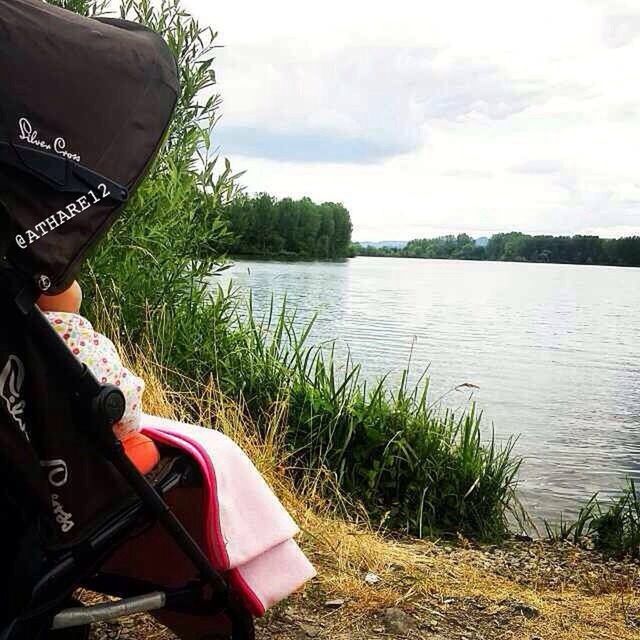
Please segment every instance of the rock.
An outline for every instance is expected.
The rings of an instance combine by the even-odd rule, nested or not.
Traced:
[[[590,537],[589,536],[585,536],[580,539],[580,546],[584,549],[588,551],[594,551],[595,549],[595,544],[594,540]]]
[[[388,633],[400,635],[406,635],[415,629],[416,625],[415,620],[410,615],[398,608],[393,607],[383,610],[383,618],[385,627]]]
[[[527,535],[517,534],[513,536],[514,540],[521,542],[529,543],[533,542],[533,538]]]
[[[514,611],[521,614],[527,619],[531,619],[539,616],[539,612],[538,609],[530,605],[523,603],[516,603],[513,607]]]
[[[365,575],[364,580],[367,584],[372,586],[380,582],[381,578],[376,574],[372,572],[369,572]]]
[[[331,600],[327,600],[325,603],[325,606],[332,609],[336,609],[340,608],[344,605],[345,601],[344,599],[335,599]]]

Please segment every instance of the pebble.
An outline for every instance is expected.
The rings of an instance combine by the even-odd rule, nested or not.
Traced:
[[[385,627],[388,633],[401,635],[405,635],[415,629],[416,624],[414,618],[399,608],[392,607],[384,610],[383,613]]]
[[[330,600],[327,600],[324,605],[328,608],[337,609],[341,607],[345,604],[345,600],[343,599],[334,599]]]
[[[374,585],[380,582],[381,578],[376,574],[372,572],[368,572],[364,577],[364,581],[369,585]]]
[[[539,616],[539,610],[533,606],[523,603],[515,603],[513,606],[513,610],[523,615],[526,619],[531,619]]]

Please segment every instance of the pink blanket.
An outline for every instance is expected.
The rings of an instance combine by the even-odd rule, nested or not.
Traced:
[[[147,415],[142,415],[142,431],[156,442],[174,447],[188,454],[199,466],[203,479],[203,492],[202,516],[205,522],[203,545],[216,569],[227,572],[234,586],[253,615],[262,616],[266,609],[287,596],[315,576],[316,572],[293,539],[299,529],[249,459],[236,444],[220,432]]]

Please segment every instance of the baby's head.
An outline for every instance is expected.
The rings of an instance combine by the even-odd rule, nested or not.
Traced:
[[[82,291],[77,281],[74,281],[70,287],[62,293],[55,295],[41,295],[37,302],[37,304],[42,311],[60,312],[75,313],[79,313],[82,300]]]

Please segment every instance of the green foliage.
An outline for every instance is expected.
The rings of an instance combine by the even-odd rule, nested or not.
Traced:
[[[445,236],[433,239],[422,239],[410,241],[403,250],[404,254],[408,257],[414,257],[456,259],[482,259],[483,255],[483,251],[482,247],[476,247],[473,238],[465,234],[460,234],[456,236]]]
[[[634,481],[629,479],[619,496],[606,501],[601,501],[596,494],[582,507],[574,520],[568,521],[561,516],[560,523],[556,524],[545,523],[548,537],[553,540],[569,540],[576,544],[581,544],[587,539],[592,540],[596,547],[602,551],[619,555],[630,555],[640,558],[640,498]]]
[[[166,353],[179,344],[180,337],[187,331],[186,320],[190,315],[208,315],[209,281],[220,268],[219,261],[227,233],[221,210],[237,195],[236,179],[227,160],[222,168],[220,159],[212,154],[212,131],[219,115],[221,99],[214,91],[213,69],[216,33],[212,29],[201,26],[183,10],[179,0],[164,0],[159,5],[148,0],[122,0],[120,16],[143,23],[163,35],[174,53],[179,65],[182,92],[164,148],[149,175],[111,231],[107,239],[91,256],[82,284],[88,293],[89,315],[97,319],[99,309],[105,305],[135,341],[145,334],[152,336],[155,343]],[[83,2],[83,12],[93,13],[102,2]]]
[[[640,236],[616,239],[604,239],[594,236],[555,237],[546,235],[532,236],[517,232],[495,234],[491,237],[486,246],[480,246],[467,234],[445,236],[437,238],[412,240],[403,248],[362,246],[356,243],[353,247],[355,255],[443,259],[460,259],[506,261],[627,266],[640,267]]]
[[[225,218],[228,222],[232,239],[228,252],[234,255],[272,256],[330,259],[338,259],[348,257],[350,248],[352,227],[349,213],[342,204],[326,202],[319,205],[306,198],[296,201],[289,198],[278,200],[267,194],[263,193],[253,197],[241,197],[225,210]]]
[[[310,256],[339,256],[348,248],[351,227],[347,212],[339,205],[315,205],[308,200],[275,202],[265,195],[238,203],[237,174],[211,154],[213,129],[219,115],[220,99],[212,90],[216,34],[186,14],[178,1],[123,0],[120,14],[150,26],[164,35],[180,63],[182,94],[167,142],[150,174],[104,242],[91,257],[83,281],[87,301],[86,312],[102,329],[150,349],[173,374],[172,385],[196,388],[213,377],[223,392],[244,402],[259,429],[275,403],[288,407],[287,440],[302,466],[325,464],[334,472],[342,487],[363,501],[375,517],[389,525],[419,534],[444,531],[494,537],[505,533],[507,513],[514,505],[514,488],[519,461],[511,456],[511,442],[503,449],[481,443],[480,421],[473,411],[460,415],[438,411],[426,401],[426,386],[408,391],[405,379],[396,392],[388,391],[384,380],[370,391],[359,378],[360,370],[350,362],[341,367],[335,365],[332,351],[305,345],[310,327],[297,334],[294,318],[272,309],[261,319],[231,291],[215,290],[215,274],[224,267],[221,253],[235,241],[227,227],[241,222],[238,212],[249,202],[261,235],[276,230],[287,246],[287,234],[295,228],[295,250]],[[100,2],[68,3],[90,15]]]
[[[110,0],[47,0],[49,4],[55,5],[85,16],[92,16],[104,14],[107,10],[110,4]]]
[[[283,401],[288,409],[288,441],[303,468],[323,465],[333,471],[341,488],[364,503],[373,518],[392,528],[420,535],[460,532],[473,537],[498,538],[507,533],[509,514],[515,514],[518,507],[515,492],[520,459],[512,455],[513,440],[499,448],[493,440],[483,443],[479,417],[473,409],[457,414],[429,404],[427,380],[409,390],[406,371],[398,388],[391,392],[384,379],[370,389],[360,378],[360,368],[348,359],[338,367],[331,345],[307,346],[310,325],[298,333],[294,315],[287,314],[286,302],[278,312],[272,307],[259,319],[253,310],[229,296],[220,295],[214,305],[218,317],[214,325],[217,329],[208,357],[212,372],[225,392],[243,399],[259,425],[265,409]]]
[[[585,236],[577,235],[572,237],[534,236],[514,232],[494,235],[490,240],[486,248],[487,260],[501,260],[581,264],[602,264],[632,266],[640,266],[640,238],[629,238],[617,240],[602,239],[596,236]],[[635,251],[627,251],[627,245],[635,246]]]

